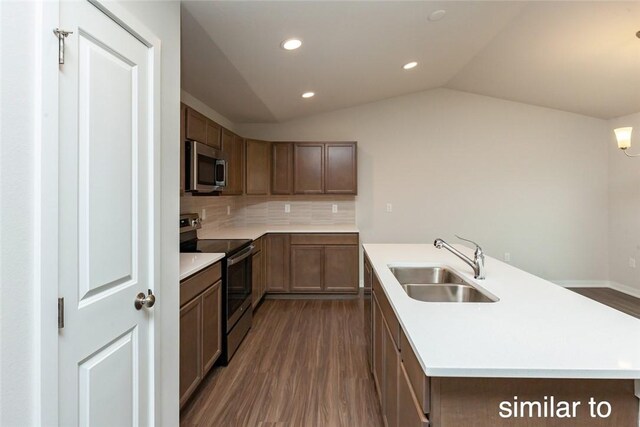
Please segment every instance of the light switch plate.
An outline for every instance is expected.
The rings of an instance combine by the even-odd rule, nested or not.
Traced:
[[[629,261],[629,267],[632,268],[636,268],[636,262],[635,258],[631,258],[630,256]]]
[[[386,206],[386,212],[391,212],[393,211],[393,207],[391,203],[387,203]]]
[[[228,204],[227,209],[227,215],[231,215],[231,208]]]
[[[504,261],[506,262],[510,262],[511,260],[511,254],[509,252],[505,252],[504,255]]]
[[[286,213],[290,213],[290,203],[289,205],[288,203],[284,205],[284,212]]]
[[[201,215],[200,216],[202,220],[206,219],[206,210],[204,207],[201,212]]]
[[[338,205],[336,204],[332,204],[332,213],[337,213],[338,211]]]

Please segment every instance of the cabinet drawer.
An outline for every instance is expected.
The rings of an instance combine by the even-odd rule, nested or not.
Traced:
[[[291,245],[358,245],[358,233],[299,233],[297,234],[291,234]]]
[[[374,273],[373,278],[373,291],[378,301],[382,313],[385,320],[386,321],[395,344],[398,349],[400,348],[400,325],[390,304],[386,296],[376,275]]]
[[[180,307],[186,303],[202,292],[207,288],[221,279],[221,263],[218,262],[213,265],[208,267],[185,280],[180,285]]]
[[[424,413],[422,413],[419,403],[411,387],[408,374],[404,363],[400,363],[400,369],[398,381],[398,416],[399,421],[398,425],[404,427],[428,427],[429,422]]]
[[[428,414],[430,411],[430,397],[429,393],[430,387],[430,380],[424,373],[420,364],[406,336],[402,330],[400,330],[400,346],[402,361],[406,372],[407,378],[421,410],[424,414]]]

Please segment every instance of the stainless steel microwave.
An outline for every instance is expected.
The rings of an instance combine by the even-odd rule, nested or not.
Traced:
[[[185,191],[192,192],[208,192],[221,191],[226,187],[227,181],[227,163],[221,151],[199,142],[190,140],[185,141]]]

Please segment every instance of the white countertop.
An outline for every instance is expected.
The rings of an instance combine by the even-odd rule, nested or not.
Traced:
[[[249,239],[254,240],[268,233],[358,233],[358,229],[355,224],[340,224],[338,225],[252,225],[240,227],[227,227],[219,229],[209,230],[205,228],[198,230],[198,239]]]
[[[403,244],[365,244],[364,248],[405,333],[418,357],[425,373],[430,376],[479,377],[603,378],[640,379],[640,320],[613,309],[495,259],[486,257],[486,280],[474,280],[472,269],[460,259],[444,249],[438,250],[433,245]],[[399,264],[409,266],[445,266],[455,270],[472,283],[498,297],[500,301],[493,303],[443,303],[423,302],[409,298],[389,269],[388,264]],[[461,245],[454,246],[472,258],[472,250]]]
[[[223,253],[180,253],[180,272],[179,279],[182,280],[190,276],[224,258],[225,254]]]

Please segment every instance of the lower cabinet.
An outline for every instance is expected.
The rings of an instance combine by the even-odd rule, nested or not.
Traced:
[[[291,247],[291,283],[290,290],[293,292],[321,292],[323,289],[323,280],[324,246],[302,245],[295,245]]]
[[[265,270],[266,292],[281,293],[285,293],[289,291],[289,280],[290,242],[290,238],[289,234],[269,234],[262,238],[264,239],[265,262],[266,266]]]
[[[425,415],[421,409],[417,398],[413,391],[409,377],[404,365],[401,361],[398,382],[398,426],[428,427],[429,422]]]
[[[179,382],[180,408],[185,404],[221,354],[222,345],[221,316],[222,293],[220,275],[220,268],[219,263],[214,266],[210,267],[181,283],[180,334],[180,375]]]

